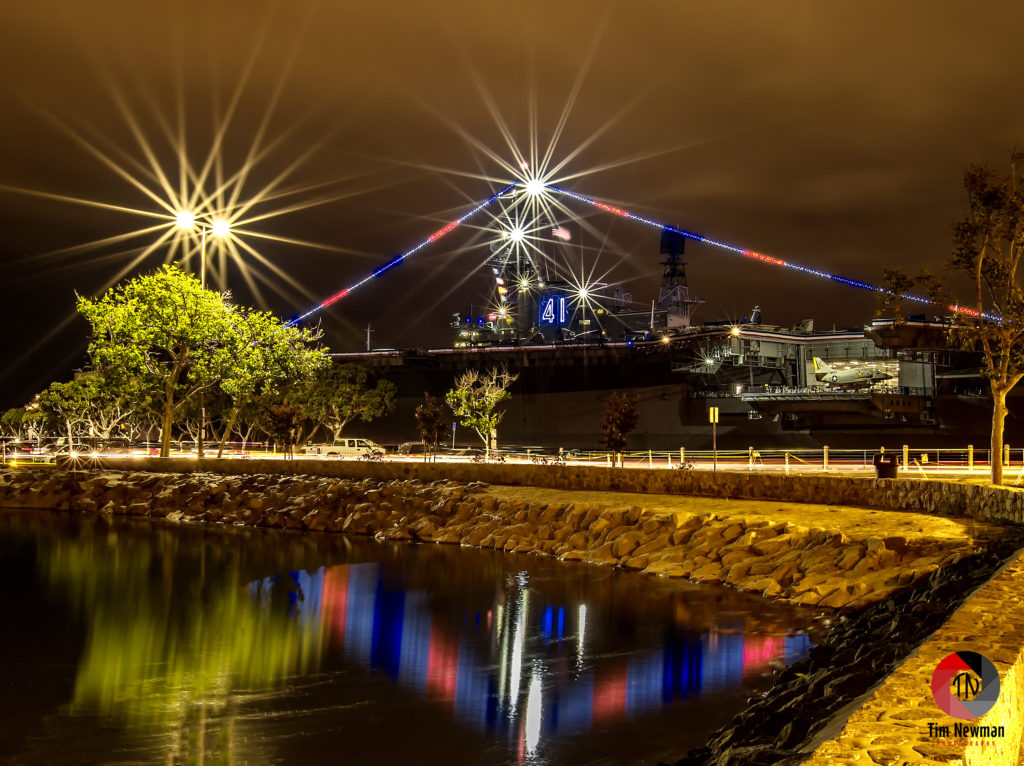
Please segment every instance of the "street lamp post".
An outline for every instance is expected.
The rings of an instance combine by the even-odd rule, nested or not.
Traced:
[[[206,286],[206,245],[208,233],[218,237],[226,237],[230,232],[230,223],[222,219],[210,221],[204,221],[200,223],[201,235],[200,264],[200,276],[201,286],[204,290]],[[205,406],[205,391],[200,391],[200,427],[197,439],[197,458],[204,458]],[[179,228],[194,231],[196,220],[196,214],[188,212],[178,213],[177,220]]]

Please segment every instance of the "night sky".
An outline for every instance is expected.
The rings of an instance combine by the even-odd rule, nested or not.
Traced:
[[[242,266],[210,249],[210,283],[229,286],[237,300],[289,317],[304,312],[415,244],[513,180],[520,153],[539,169],[556,133],[547,179],[586,196],[761,253],[878,284],[883,266],[941,268],[949,251],[951,225],[963,211],[962,173],[972,160],[1003,168],[1008,149],[1024,139],[1024,59],[1019,40],[1024,10],[1021,2],[581,2],[331,2],[69,0],[5,4],[0,15],[0,292],[7,329],[0,359],[0,408],[17,405],[84,362],[87,325],[74,316],[74,292],[95,297],[117,281],[182,258],[167,242],[142,253],[172,227],[174,194],[200,180],[211,206],[234,211]],[[369,322],[377,348],[446,345],[448,317],[485,301],[492,282],[483,264],[489,234],[466,225],[320,314],[331,350],[361,350]],[[766,322],[783,325],[812,317],[819,329],[864,324],[875,306],[869,294],[696,244],[687,248],[690,290],[704,301],[697,319],[739,318],[759,303]],[[580,220],[565,220],[583,254],[583,274],[627,283],[641,305],[658,294],[658,231],[572,204]]]

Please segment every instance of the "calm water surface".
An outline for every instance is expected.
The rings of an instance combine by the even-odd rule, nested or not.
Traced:
[[[0,640],[0,755],[17,763],[293,763],[628,764],[677,759],[769,685],[771,668],[800,659],[809,649],[810,614],[724,590],[544,558],[432,545],[386,544],[340,536],[146,524],[43,513],[0,512],[0,568],[6,605]]]

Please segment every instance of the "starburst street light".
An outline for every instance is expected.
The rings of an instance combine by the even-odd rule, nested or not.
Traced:
[[[201,219],[192,211],[182,211],[176,214],[176,224],[179,229],[187,231],[194,231],[198,222],[201,232],[200,277],[202,287],[206,287],[206,242],[208,234],[218,238],[225,238],[231,236],[231,223],[227,219],[218,217],[212,220]]]
[[[525,191],[531,196],[538,196],[544,193],[546,189],[546,184],[541,180],[537,178],[531,178],[525,182]]]

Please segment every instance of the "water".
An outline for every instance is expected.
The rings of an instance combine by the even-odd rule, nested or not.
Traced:
[[[19,763],[291,763],[630,764],[673,760],[701,742],[769,685],[771,667],[793,662],[808,651],[810,614],[732,592],[581,564],[438,545],[385,544],[339,536],[149,524],[42,513],[0,512],[0,572],[6,602],[0,640],[0,755]]]

